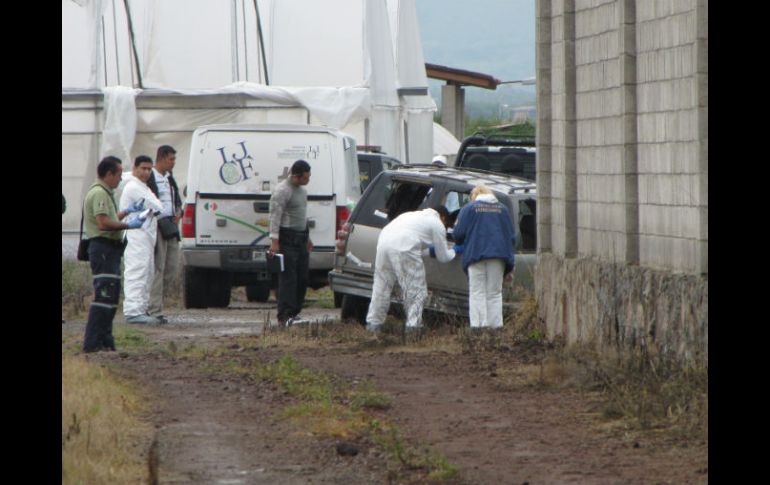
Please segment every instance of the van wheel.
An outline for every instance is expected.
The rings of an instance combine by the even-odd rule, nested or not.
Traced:
[[[207,287],[208,280],[205,270],[200,268],[188,267],[184,267],[184,276],[183,280],[184,292],[184,304],[185,308],[208,308]]]
[[[221,308],[229,306],[231,295],[232,281],[230,273],[218,270],[211,270],[208,276],[209,280],[209,285],[208,302],[210,307]]]
[[[344,294],[341,303],[341,316],[342,320],[353,319],[362,325],[366,326],[366,317],[370,300],[366,298],[354,295]]]
[[[334,292],[334,308],[339,308],[341,307],[344,294],[339,292]]]
[[[246,294],[248,302],[267,302],[269,298],[270,294],[270,287],[269,283],[256,283],[258,284],[250,285],[246,286]]]

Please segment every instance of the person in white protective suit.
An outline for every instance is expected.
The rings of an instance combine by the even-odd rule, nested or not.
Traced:
[[[383,323],[389,308],[393,287],[396,282],[401,286],[403,303],[406,313],[406,331],[414,331],[422,327],[422,313],[427,294],[427,288],[423,256],[435,256],[442,264],[451,261],[455,256],[455,251],[448,248],[446,240],[447,209],[443,205],[439,207],[403,213],[386,225],[380,233],[377,244],[373,287],[371,300],[366,318],[367,330],[378,331]]]
[[[133,171],[124,184],[120,199],[119,208],[127,207],[138,201],[144,200],[144,208],[150,212],[139,230],[127,232],[127,244],[124,256],[124,315],[127,323],[148,324],[156,324],[161,322],[157,318],[147,315],[150,298],[150,291],[155,268],[154,259],[154,252],[157,235],[157,222],[154,215],[162,210],[162,204],[149,188],[146,183],[152,173],[153,162],[150,157],[142,155],[135,159]]]

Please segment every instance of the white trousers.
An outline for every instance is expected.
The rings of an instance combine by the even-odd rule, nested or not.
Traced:
[[[420,327],[422,323],[422,315],[424,304],[427,298],[427,289],[424,264],[420,252],[416,251],[402,252],[396,250],[381,248],[377,253],[373,285],[372,296],[366,319],[367,323],[371,325],[382,325],[389,309],[391,294],[394,286],[397,281],[402,291],[402,298],[407,318],[406,327]]]
[[[150,301],[150,293],[155,271],[154,255],[155,239],[142,228],[127,231],[128,242],[124,256],[124,293],[123,312],[126,317],[147,314]]]
[[[472,328],[488,327],[495,328],[503,327],[502,290],[505,266],[503,259],[485,259],[468,266],[469,288],[469,310],[470,324]]]

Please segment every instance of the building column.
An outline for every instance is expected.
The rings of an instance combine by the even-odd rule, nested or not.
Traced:
[[[552,27],[551,0],[536,0],[536,39],[537,93],[536,104],[537,110],[536,133],[537,158],[536,171],[536,180],[538,192],[537,213],[537,253],[551,252],[553,248],[552,235],[552,147],[553,143],[552,134],[553,117],[552,112]]]
[[[461,86],[448,83],[442,87],[441,96],[442,102],[441,117],[443,126],[454,135],[457,139],[462,141],[464,137],[464,90]]]
[[[638,142],[637,133],[638,125],[637,102],[636,43],[636,0],[623,0],[619,2],[620,48],[620,55],[619,59],[621,83],[621,112],[623,128],[623,140],[622,163],[624,176],[625,202],[625,262],[629,264],[639,264],[639,205]]]

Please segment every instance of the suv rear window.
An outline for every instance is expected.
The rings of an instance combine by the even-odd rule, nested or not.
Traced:
[[[430,184],[394,179],[388,175],[383,175],[384,180],[374,186],[366,198],[362,199],[355,211],[355,223],[368,226],[382,228],[389,222],[402,213],[426,208],[432,187]]]
[[[521,177],[530,180],[535,180],[535,152],[532,148],[516,147],[495,147],[483,146],[475,147],[471,146],[466,149],[458,165],[463,167],[480,169],[495,172]]]

